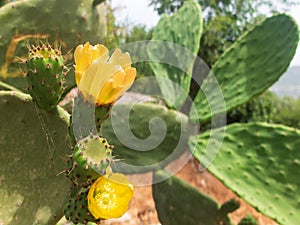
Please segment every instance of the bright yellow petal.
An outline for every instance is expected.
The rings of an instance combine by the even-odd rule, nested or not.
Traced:
[[[130,67],[129,68],[125,68],[124,70],[126,74],[126,78],[124,84],[124,88],[126,89],[125,91],[129,89],[133,83],[135,79],[136,75],[136,68]]]
[[[115,101],[116,100],[122,96],[132,85],[134,81],[136,74],[136,69],[134,68],[126,68],[125,70],[125,74],[122,81],[120,77],[120,81],[116,82],[114,81],[113,87],[113,91],[111,93],[111,99],[112,97]]]
[[[122,88],[120,87],[114,87],[114,83],[112,79],[107,82],[106,83],[104,87],[101,91],[98,97],[97,102],[98,105],[104,105],[108,104],[113,103],[119,98],[121,91],[122,93]]]
[[[78,86],[78,90],[83,94],[85,98],[89,100],[92,97],[90,93],[91,84],[92,84],[98,69],[97,65],[91,65],[88,69],[87,73],[79,80]],[[92,99],[93,100],[96,98]]]
[[[136,69],[134,68],[127,68],[123,71],[119,71],[113,75],[113,77],[108,80],[103,87],[100,92],[97,99],[97,103],[98,105],[102,105],[109,104],[114,102],[124,94],[131,86],[134,81],[136,74]]]
[[[88,68],[93,62],[96,59],[102,56],[104,56],[104,58],[108,59],[108,50],[104,45],[100,45],[98,44],[94,46],[90,45],[89,41],[85,45],[81,45],[77,46],[74,52],[75,68],[75,74],[77,86],[82,77],[86,72]]]
[[[111,64],[105,63],[101,63],[101,66],[99,66],[99,70],[98,70],[94,80],[93,81],[92,85],[91,83],[90,91],[91,95],[95,97],[95,99],[97,99],[106,82],[119,70],[121,70],[121,68],[115,67]]]
[[[127,211],[129,203],[131,200],[134,192],[133,185],[130,184],[126,177],[122,174],[116,173],[106,176],[102,176],[93,184],[92,184],[88,194],[88,208],[92,215],[97,219],[103,219],[116,218],[120,217]]]
[[[124,53],[119,49],[115,50],[110,58],[108,56],[108,51],[104,46],[100,45],[92,46],[88,43],[84,45],[80,45],[75,49],[74,55],[76,64],[75,69],[76,80],[79,91],[83,94],[85,98],[92,103],[100,105],[107,104],[114,102],[127,90],[129,89],[135,79],[136,73],[135,68],[131,68],[131,61],[129,53]]]
[[[130,66],[132,62],[131,63],[131,59],[129,53],[122,53],[122,51],[121,50],[117,48],[113,53],[109,60],[109,63],[112,63],[114,65],[121,65],[122,69],[123,68]]]

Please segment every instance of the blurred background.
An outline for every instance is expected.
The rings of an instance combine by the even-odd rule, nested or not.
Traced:
[[[234,0],[197,0],[202,6],[204,17],[204,30],[198,55],[206,62],[210,67],[222,53],[228,47],[246,30],[262,19],[276,13],[286,13],[292,16],[299,25],[300,23],[300,1],[296,0],[278,0],[274,1],[268,0],[248,0],[244,1]],[[244,105],[239,107],[228,114],[228,123],[239,122],[261,121],[272,123],[279,123],[299,128],[300,126],[300,46],[298,46],[295,56],[286,72],[271,88]],[[184,0],[107,0],[108,10],[109,27],[107,41],[108,45],[112,48],[124,43],[151,39],[152,28],[156,26],[161,16],[165,14],[172,14],[183,4]],[[152,76],[151,71],[146,63],[139,63],[139,65],[134,65],[138,68],[139,76]]]

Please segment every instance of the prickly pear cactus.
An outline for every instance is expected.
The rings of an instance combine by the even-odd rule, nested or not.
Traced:
[[[70,183],[66,177],[62,174],[66,168],[66,155],[72,153],[67,142],[67,125],[68,115],[62,110],[55,110],[49,113],[39,109],[31,100],[31,96],[14,91],[0,91],[0,131],[1,135],[0,142],[0,161],[1,165],[0,170],[0,224],[11,225],[55,224],[63,215],[63,204],[68,195]]]
[[[79,223],[83,224],[87,224],[89,222],[100,222],[100,219],[96,219],[93,217],[88,209],[87,201],[88,191],[89,193],[89,188],[81,188],[75,197],[70,197],[68,201],[66,203],[64,207],[64,213],[67,220],[72,221],[76,224]]]
[[[154,183],[152,186],[153,195],[160,222],[164,225],[180,225],[184,224],[195,225],[217,225],[221,224],[228,225],[233,225],[227,214],[225,215],[216,201],[200,192],[195,188],[175,177],[168,178],[171,176],[167,172],[161,171],[154,172],[153,179]],[[155,180],[164,180],[156,184]]]
[[[192,70],[195,58],[199,48],[200,39],[202,31],[202,14],[200,5],[193,1],[188,1],[172,16],[163,16],[153,31],[152,42],[149,43],[147,50],[151,61],[150,65],[155,76],[166,78],[178,85],[170,85],[170,82],[159,82],[160,87],[163,95],[167,100],[173,100],[171,101],[166,101],[167,105],[171,102],[174,104],[169,107],[180,107],[187,96],[183,94],[189,92]],[[182,89],[182,92],[177,89]]]
[[[33,99],[41,109],[48,111],[54,110],[61,98],[64,88],[63,86],[65,81],[65,78],[67,71],[65,71],[64,61],[63,57],[61,53],[58,49],[54,49],[49,45],[44,44],[41,46],[33,46],[29,51],[29,55],[26,61],[27,69],[26,79],[28,83],[28,90],[31,95]]]
[[[216,138],[221,131],[217,129],[192,137],[190,140],[191,149],[195,150],[194,155],[200,162],[206,161],[203,153],[209,141],[215,146],[222,142],[219,152],[212,164],[207,169],[220,179],[223,183],[256,208],[263,213],[281,224],[300,224],[299,214],[300,190],[300,180],[298,179],[300,175],[300,138],[300,131],[295,129],[279,125],[274,125],[263,123],[250,123],[248,124],[234,124],[227,127],[225,136],[223,141]]]
[[[105,174],[107,168],[112,160],[112,151],[113,147],[107,143],[107,140],[96,135],[90,134],[89,136],[79,141],[76,145],[73,153],[69,160],[70,169],[66,172],[68,176],[75,185],[78,186],[86,187],[90,185],[95,182],[98,177]]]
[[[96,42],[103,40],[106,34],[106,22],[104,5],[92,0],[53,0],[49,1],[39,0],[23,0],[9,3],[0,8],[0,33],[1,37],[0,44],[0,78],[9,78],[8,82],[22,88],[26,87],[26,81],[19,76],[23,76],[19,69],[23,67],[19,62],[18,58],[27,57],[27,50],[26,43],[30,40],[46,40],[52,43],[61,43],[62,49],[64,54],[69,52],[79,43],[87,41]],[[68,80],[70,86],[74,86],[74,79],[70,76]]]
[[[87,136],[91,133],[101,132],[101,126],[104,121],[109,118],[110,112],[112,105],[110,104],[100,106],[92,104],[83,98],[80,93],[74,100],[74,106],[72,110],[72,115],[70,124],[69,133],[73,141],[74,145],[76,144],[78,140],[83,138]]]
[[[283,14],[279,14],[266,19],[255,26],[241,37],[228,49],[224,53],[213,66],[211,73],[202,84],[201,89],[195,99],[195,104],[198,110],[198,112],[191,115],[193,120],[200,120],[200,122],[204,122],[208,120],[213,116],[230,110],[246,102],[255,96],[261,93],[277,81],[286,70],[295,53],[299,40],[299,30],[297,25],[294,20],[290,16]],[[222,98],[216,93],[216,84],[220,87],[223,95]],[[225,99],[226,107],[221,104]],[[214,76],[218,83],[212,81]],[[210,110],[214,107],[214,111]]]
[[[151,171],[159,168],[163,168],[176,159],[186,150],[187,144],[187,139],[194,130],[190,130],[188,124],[188,119],[185,115],[174,110],[170,110],[165,107],[149,103],[144,104],[138,103],[133,105],[129,104],[116,104],[112,109],[111,118],[103,123],[103,128],[102,135],[108,139],[111,144],[115,146],[114,155],[124,160],[114,162],[113,166],[115,170],[125,173],[141,173]]]

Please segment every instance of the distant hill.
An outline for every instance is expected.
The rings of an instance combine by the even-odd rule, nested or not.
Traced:
[[[300,97],[300,66],[292,66],[294,67],[290,67],[281,77],[270,89],[271,91],[275,93],[279,96],[288,96],[296,98]]]

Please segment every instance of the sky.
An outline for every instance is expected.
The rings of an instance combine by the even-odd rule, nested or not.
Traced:
[[[158,23],[159,19],[158,14],[154,11],[153,7],[149,7],[149,0],[112,0],[112,4],[113,8],[118,8],[115,13],[116,18],[118,23],[130,25],[142,24],[149,28],[154,27]],[[290,14],[300,26],[300,3],[299,5],[293,6],[288,14]],[[290,65],[291,66],[300,66],[300,44],[299,44],[295,55]]]

